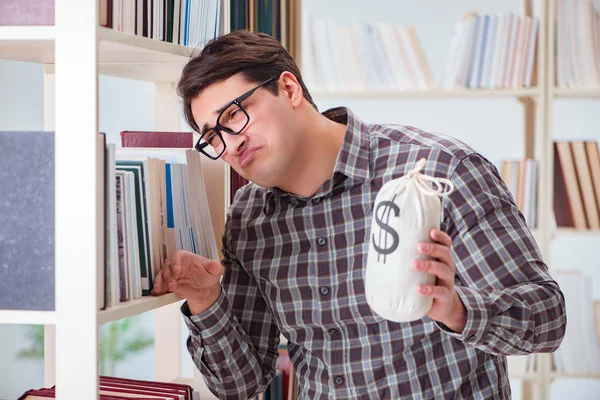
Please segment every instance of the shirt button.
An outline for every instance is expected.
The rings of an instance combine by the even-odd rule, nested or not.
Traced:
[[[335,384],[340,385],[342,385],[344,382],[344,378],[341,376],[336,376],[334,380]]]
[[[319,198],[317,198],[313,200],[315,204],[316,202],[317,204],[322,200]]]
[[[323,295],[328,295],[329,293],[329,288],[325,286],[322,286],[320,289],[320,293]]]
[[[329,334],[333,337],[337,336],[339,333],[339,331],[337,329],[333,328],[329,330]]]
[[[319,237],[317,241],[318,245],[320,246],[324,246],[327,242],[326,238],[324,237]]]

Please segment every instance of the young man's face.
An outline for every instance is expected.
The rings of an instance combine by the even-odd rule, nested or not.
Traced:
[[[277,97],[262,86],[240,103],[243,109],[234,104],[226,108],[234,100],[255,88],[259,84],[249,82],[239,73],[225,80],[212,84],[203,90],[200,95],[191,101],[191,111],[202,133],[214,127],[221,112],[225,108],[219,123],[235,131],[245,126],[239,134],[234,135],[223,130],[219,130],[226,146],[221,158],[235,169],[240,175],[262,187],[277,186],[278,179],[285,170],[294,147],[291,118],[293,109],[289,98],[281,93]],[[222,143],[217,136],[211,143]],[[205,140],[211,136],[206,135]]]

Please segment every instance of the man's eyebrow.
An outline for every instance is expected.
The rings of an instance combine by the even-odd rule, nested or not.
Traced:
[[[213,112],[213,114],[218,116],[220,114],[226,109],[234,102],[232,101],[231,101],[226,104]],[[205,123],[202,128],[201,133],[202,134],[206,132],[206,130],[210,129],[211,127],[206,123]]]

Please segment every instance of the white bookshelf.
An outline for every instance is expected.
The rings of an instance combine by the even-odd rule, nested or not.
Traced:
[[[447,90],[439,89],[417,90],[362,91],[329,91],[319,90],[311,91],[312,96],[319,99],[422,99],[434,99],[438,98],[443,99],[466,98],[530,98],[535,99],[542,96],[541,90],[537,88],[527,88],[525,89],[463,89]]]
[[[45,311],[23,310],[0,310],[0,324],[9,324],[38,325],[54,325],[56,322],[56,311]]]
[[[600,230],[579,230],[572,228],[558,228],[553,225],[553,163],[554,156],[552,128],[552,112],[556,99],[600,99],[600,88],[578,88],[560,89],[555,87],[554,76],[554,51],[555,47],[554,32],[554,4],[556,0],[541,1],[523,0],[522,5],[522,13],[529,16],[534,4],[537,8],[540,21],[533,75],[534,87],[515,89],[463,89],[445,90],[437,88],[432,89],[403,91],[398,90],[378,91],[347,91],[310,90],[315,100],[361,99],[386,101],[392,99],[426,100],[437,99],[493,99],[514,98],[520,100],[523,106],[525,121],[523,133],[525,144],[525,157],[534,157],[539,161],[538,210],[537,220],[539,225],[532,231],[547,264],[552,272],[551,253],[552,240],[560,236],[600,237]],[[535,354],[537,367],[534,372],[509,372],[509,379],[523,381],[523,399],[550,399],[550,386],[553,380],[565,378],[598,379],[600,374],[595,373],[581,374],[554,372],[552,354]],[[486,12],[483,5],[481,11]]]
[[[180,297],[173,293],[169,293],[161,296],[144,296],[140,299],[124,302],[114,307],[99,311],[98,316],[98,324],[100,325],[153,310],[176,303],[182,300]]]
[[[172,82],[178,80],[183,66],[192,52],[192,48],[129,34],[100,26],[96,29],[98,53],[98,63],[99,73],[104,75],[157,82]],[[55,40],[58,30],[55,26],[30,27],[12,26],[2,26],[0,30],[0,58],[16,61],[30,62],[55,65]]]
[[[567,98],[576,99],[574,98],[583,99],[600,99],[600,88],[586,89],[581,89],[567,88],[569,89],[561,88],[553,88],[553,98]]]
[[[198,373],[191,379],[181,378],[181,318],[179,310],[181,298],[172,294],[124,302],[115,307],[99,311],[97,279],[104,262],[103,222],[100,218],[103,207],[104,189],[97,177],[100,170],[96,162],[97,147],[96,138],[99,117],[98,90],[99,74],[154,82],[156,86],[155,130],[175,130],[188,129],[180,126],[181,107],[175,89],[182,68],[192,52],[192,48],[129,34],[98,26],[98,0],[55,0],[55,26],[0,26],[0,59],[44,64],[44,130],[55,130],[56,171],[55,212],[56,255],[55,262],[56,290],[55,311],[0,310],[0,324],[45,325],[44,387],[56,385],[58,400],[73,400],[98,398],[98,345],[99,327],[103,324],[152,310],[155,314],[155,376],[157,380],[174,381],[181,379],[196,386],[204,386]],[[203,163],[211,208],[216,237],[220,238],[225,214],[225,177],[227,172],[222,163]],[[228,32],[230,18],[222,18],[221,33]],[[229,1],[222,0],[222,15],[229,15]],[[73,195],[72,181],[78,181],[77,197]]]

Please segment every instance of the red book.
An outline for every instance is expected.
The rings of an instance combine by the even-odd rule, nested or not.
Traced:
[[[148,131],[123,131],[119,134],[121,135],[122,147],[153,148],[193,148],[193,132],[170,132]]]
[[[0,26],[5,25],[17,25],[21,26],[26,25],[46,25],[51,26],[55,24],[54,7],[54,0],[2,0],[0,3]]]

